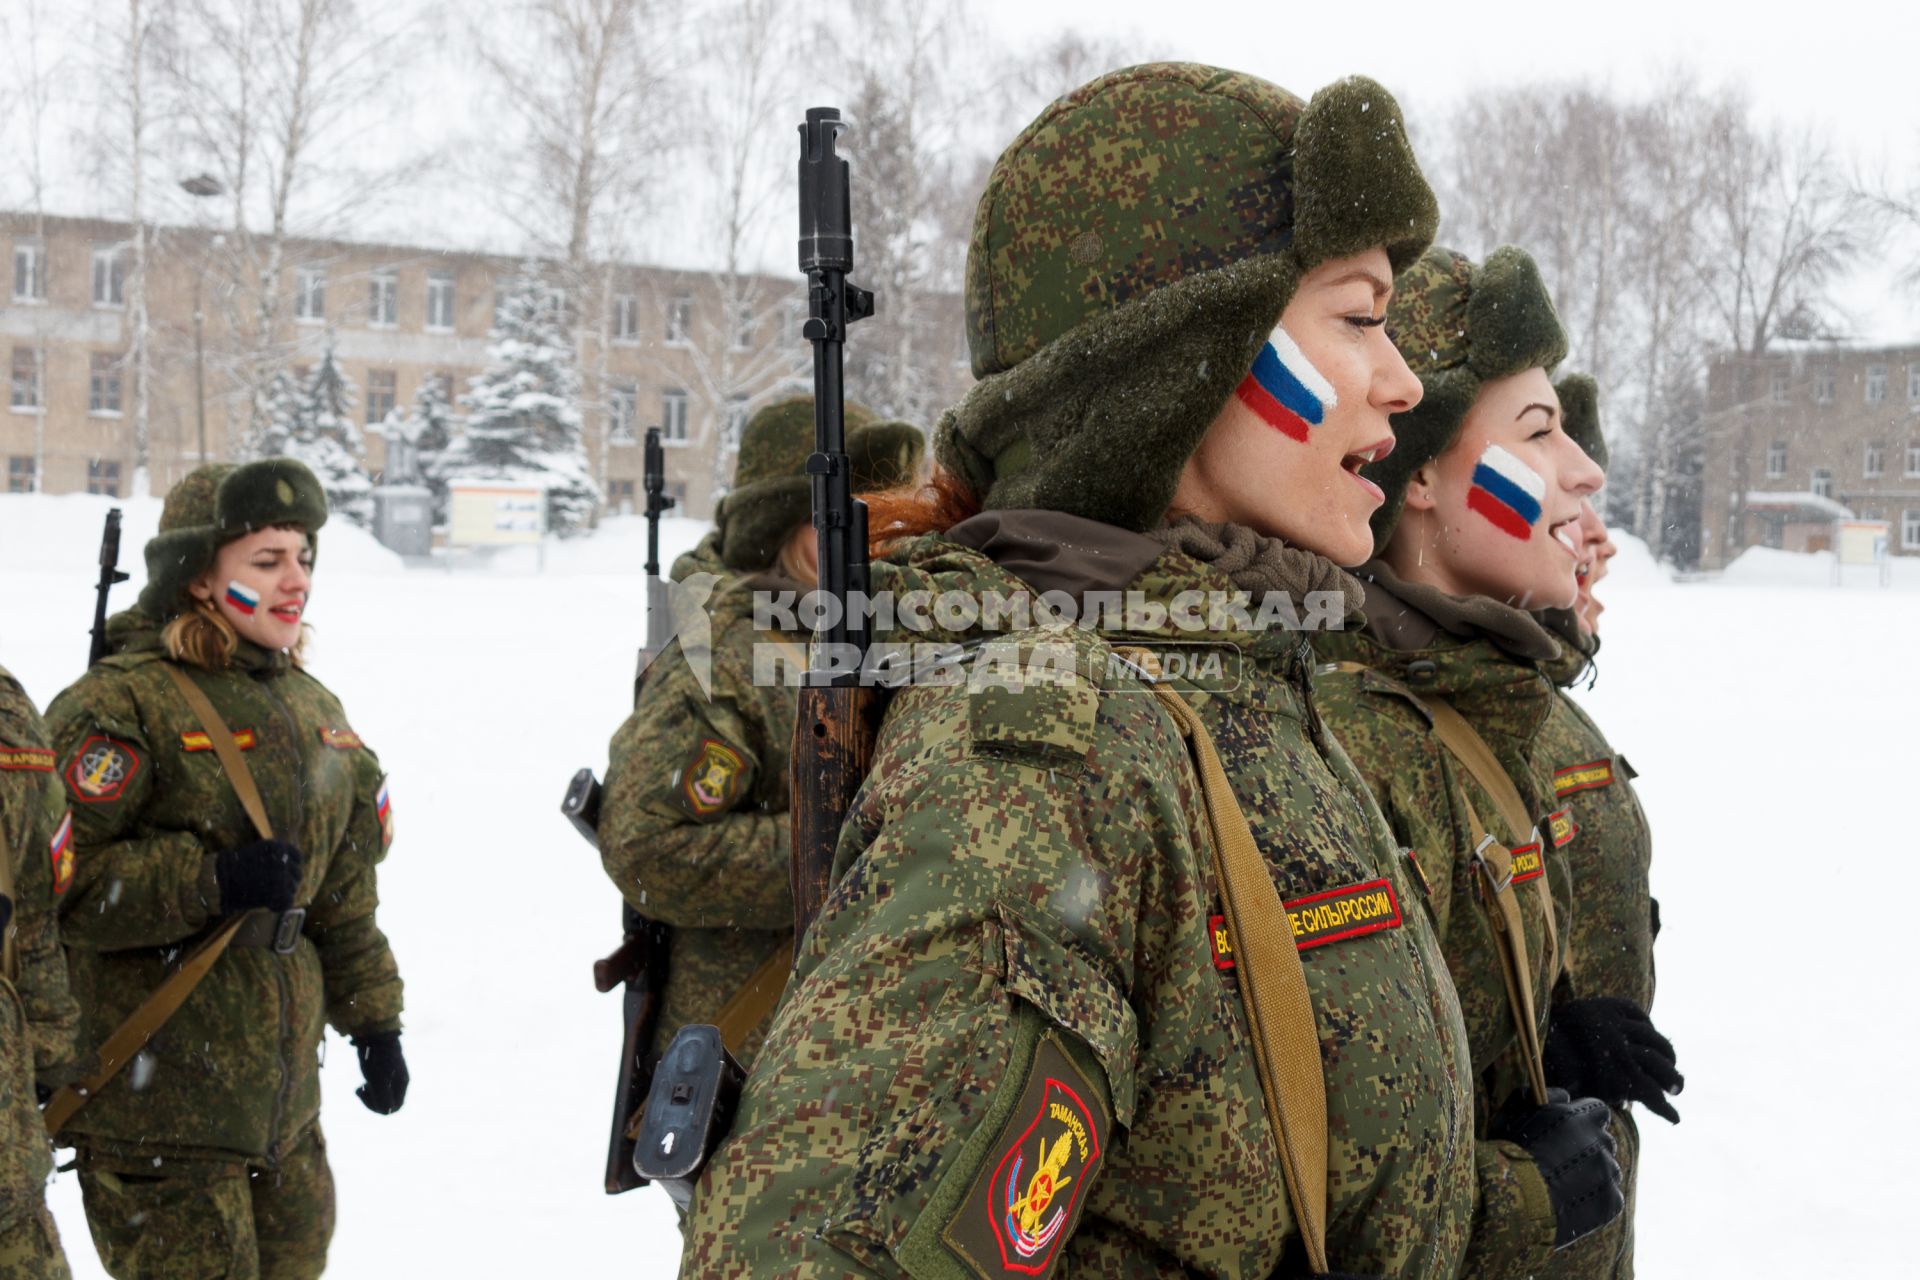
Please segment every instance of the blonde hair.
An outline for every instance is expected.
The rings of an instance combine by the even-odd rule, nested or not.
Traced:
[[[165,625],[161,633],[162,644],[170,659],[212,671],[223,671],[229,666],[239,643],[239,634],[211,600],[192,599],[188,608]],[[304,648],[310,631],[303,623],[299,638],[289,652],[295,667],[303,666]]]

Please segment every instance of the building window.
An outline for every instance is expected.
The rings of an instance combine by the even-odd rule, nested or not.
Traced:
[[[683,481],[668,481],[663,486],[665,494],[673,499],[675,508],[684,511],[687,503],[687,483]]]
[[[92,495],[111,496],[116,497],[120,496],[120,465],[118,461],[106,462],[95,460],[88,463],[87,493]]]
[[[617,479],[608,481],[607,490],[608,505],[615,514],[631,515],[635,509],[635,482],[630,479]]]
[[[755,310],[751,302],[742,302],[734,308],[733,322],[730,327],[732,338],[732,349],[738,353],[750,350],[754,341],[756,326]]]
[[[303,267],[296,270],[295,303],[295,317],[299,322],[318,323],[325,319],[326,274],[324,268],[311,268]]]
[[[1908,372],[1907,393],[1909,401],[1920,402],[1920,362],[1908,365]]]
[[[690,336],[692,299],[688,297],[677,297],[669,301],[666,320],[666,343],[672,346],[690,346]]]
[[[392,370],[370,369],[367,376],[366,409],[366,423],[371,426],[384,422],[397,406],[397,373]]]
[[[15,302],[42,302],[46,296],[46,259],[44,246],[36,241],[20,240],[15,242],[13,254],[14,271],[12,296]]]
[[[1864,446],[1863,476],[1870,479],[1882,477],[1884,470],[1884,445],[1876,442]]]
[[[1785,442],[1776,441],[1769,446],[1766,459],[1766,475],[1768,479],[1781,479],[1786,476],[1787,460],[1787,446]]]
[[[1831,471],[1826,468],[1813,468],[1811,475],[1810,490],[1816,497],[1830,498],[1832,493],[1832,480]]]
[[[1789,373],[1787,369],[1782,367],[1777,367],[1771,370],[1770,379],[1770,397],[1773,403],[1779,404],[1787,402],[1789,390]]]
[[[634,445],[637,441],[637,388],[631,384],[617,384],[610,388],[608,418],[609,442],[618,445]]]
[[[1908,442],[1905,453],[1905,464],[1904,473],[1906,477],[1920,477],[1920,438]]]
[[[454,273],[443,271],[429,272],[427,283],[425,324],[427,329],[437,331],[450,331],[454,325]]]
[[[1902,550],[1920,550],[1920,509],[1907,509],[1903,511],[1902,526]]]
[[[612,321],[612,336],[614,341],[625,343],[636,343],[638,339],[638,298],[633,295],[616,295],[613,300]]]
[[[728,400],[723,420],[720,447],[723,452],[731,453],[738,451],[748,417],[748,397],[737,395]]]
[[[368,322],[371,327],[387,328],[397,326],[397,275],[391,271],[381,270],[371,274],[369,285]]]
[[[120,357],[113,353],[91,353],[89,388],[89,414],[101,416],[119,416],[122,411],[122,366]]]
[[[1832,369],[1822,369],[1815,371],[1813,378],[1813,401],[1819,404],[1829,404],[1833,402],[1835,395],[1836,374]]]
[[[664,444],[685,445],[688,441],[688,394],[680,390],[669,390],[662,395],[662,440]]]
[[[34,411],[41,408],[41,372],[35,348],[17,346],[12,349],[10,377],[10,407],[19,410]]]
[[[11,456],[8,461],[7,493],[29,493],[33,491],[34,471],[34,459],[29,456]]]
[[[125,299],[126,253],[121,246],[95,247],[92,256],[92,300],[95,307],[123,307]]]
[[[1884,403],[1887,397],[1888,375],[1888,367],[1884,364],[1873,364],[1866,367],[1865,401],[1870,404]]]

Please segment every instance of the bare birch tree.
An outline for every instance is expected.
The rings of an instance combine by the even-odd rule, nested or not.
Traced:
[[[29,295],[44,298],[47,275],[46,193],[50,174],[45,157],[53,103],[53,86],[66,76],[67,60],[57,54],[48,14],[41,0],[23,0],[12,15],[0,15],[0,44],[8,48],[8,97],[0,100],[0,110],[15,120],[16,133],[22,146],[18,161],[20,177],[24,180],[29,232],[36,244],[38,281],[27,281]],[[35,369],[45,383],[51,323],[48,305],[30,308]],[[31,492],[45,492],[47,413],[44,407],[34,418]]]

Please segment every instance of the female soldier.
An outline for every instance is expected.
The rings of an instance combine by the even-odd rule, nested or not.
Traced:
[[[1615,549],[1590,501],[1582,504],[1583,548],[1575,606],[1545,612],[1541,619],[1562,643],[1561,657],[1546,668],[1557,689],[1534,746],[1533,762],[1551,778],[1557,810],[1548,824],[1557,840],[1563,832],[1577,907],[1568,931],[1566,971],[1558,989],[1544,1050],[1546,1073],[1573,1091],[1600,1097],[1615,1109],[1613,1127],[1628,1210],[1590,1241],[1557,1257],[1546,1275],[1608,1279],[1633,1275],[1633,1212],[1639,1148],[1637,1127],[1627,1103],[1633,1099],[1675,1124],[1679,1114],[1664,1095],[1682,1086],[1672,1045],[1651,1023],[1648,1013],[1654,993],[1653,941],[1657,916],[1649,885],[1651,831],[1630,779],[1636,774],[1569,691],[1590,671],[1599,648],[1597,621],[1602,606],[1592,593]],[[1603,471],[1609,465],[1593,378],[1574,373],[1557,384],[1566,432]]]
[[[1564,356],[1566,339],[1532,260],[1517,249],[1497,250],[1482,266],[1437,247],[1400,277],[1387,325],[1425,388],[1420,406],[1395,418],[1397,450],[1364,470],[1386,496],[1374,518],[1376,559],[1360,571],[1367,591],[1365,629],[1315,639],[1322,656],[1338,663],[1325,685],[1323,708],[1423,879],[1423,899],[1441,935],[1466,1019],[1476,1095],[1476,1133],[1507,1160],[1508,1181],[1486,1191],[1464,1273],[1490,1276],[1535,1274],[1552,1253],[1614,1218],[1621,1204],[1603,1103],[1549,1092],[1540,1076],[1538,1045],[1567,927],[1564,865],[1533,829],[1549,809],[1550,789],[1529,767],[1529,751],[1554,695],[1541,667],[1559,648],[1525,609],[1572,603],[1580,500],[1599,484],[1600,473],[1561,430],[1559,405],[1546,371]]]
[[[0,667],[0,993],[0,1150],[0,1280],[62,1280],[70,1274],[56,1226],[46,1207],[44,1189],[52,1170],[51,1149],[35,1093],[66,1081],[71,1072],[78,1015],[70,996],[56,920],[56,902],[71,880],[73,853],[65,794],[54,775],[54,758],[40,717],[18,682]]]
[[[303,464],[278,458],[239,466],[205,465],[168,493],[138,605],[108,623],[114,652],[53,702],[48,720],[72,807],[76,870],[61,911],[85,1047],[100,1046],[198,948],[231,938],[204,977],[123,1072],[89,1081],[91,1095],[62,1131],[77,1148],[89,1229],[112,1276],[312,1277],[321,1274],[334,1222],[334,1192],[319,1123],[318,1055],[325,1021],[354,1040],[366,1084],[357,1092],[369,1109],[388,1115],[403,1104],[409,1078],[400,1049],[401,979],[376,919],[376,871],[393,834],[386,780],[334,697],[300,662],[317,535],[328,514],[320,484]]]
[[[1363,559],[1377,491],[1353,472],[1392,445],[1387,416],[1412,406],[1419,388],[1379,327],[1392,279],[1429,241],[1437,213],[1390,94],[1360,78],[1326,88],[1309,103],[1244,73],[1161,63],[1109,73],[1054,103],[1000,156],[978,208],[967,266],[967,325],[979,387],[941,422],[937,482],[923,509],[875,508],[880,536],[944,529],[896,547],[892,558],[947,599],[1126,601],[1105,629],[1049,623],[999,636],[955,606],[933,609],[933,639],[982,643],[965,680],[919,682],[892,695],[867,781],[841,834],[833,889],[807,937],[726,1145],[699,1181],[682,1273],[705,1276],[1298,1275],[1313,1269],[1438,1278],[1454,1274],[1475,1194],[1470,1102],[1459,1014],[1429,927],[1415,912],[1378,811],[1314,712],[1302,645],[1282,621],[1303,599],[1340,618],[1358,591],[1332,561]],[[1256,1030],[1242,996],[1261,1008],[1283,974],[1299,1004]]]
[[[657,1053],[684,1023],[720,1021],[728,1046],[742,1064],[750,1064],[791,963],[793,912],[789,883],[788,763],[797,701],[789,678],[805,668],[805,634],[762,628],[755,619],[755,594],[811,590],[816,572],[806,461],[814,445],[812,399],[784,399],[758,411],[743,430],[734,486],[716,512],[717,531],[675,565],[674,581],[691,586],[693,573],[714,574],[702,601],[707,629],[703,635],[682,617],[679,642],[650,667],[636,707],[614,736],[598,832],[604,868],[636,911],[673,929],[663,1003],[652,1046]],[[913,480],[924,448],[923,432],[907,423],[874,423],[864,408],[847,406],[856,486],[881,490]]]

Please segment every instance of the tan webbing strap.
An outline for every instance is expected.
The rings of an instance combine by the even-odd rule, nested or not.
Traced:
[[[208,736],[217,757],[250,820],[263,841],[273,839],[273,833],[263,800],[242,754],[234,742],[231,732],[202,690],[177,666],[171,663],[162,663]]]
[[[1516,1028],[1521,1054],[1536,1104],[1547,1105],[1548,1097],[1522,918],[1511,884],[1512,864],[1510,852],[1487,833],[1470,799],[1463,792],[1461,797],[1466,809],[1478,861],[1482,870],[1491,923],[1495,932],[1499,965]]]
[[[232,916],[205,940],[120,1024],[99,1049],[97,1069],[78,1084],[61,1088],[44,1109],[43,1118],[48,1134],[55,1135],[90,1100],[111,1082],[180,1008],[226,950],[252,912]],[[274,837],[260,793],[228,727],[201,690],[174,664],[163,663],[205,732],[244,809],[263,840]]]
[[[793,962],[794,944],[790,937],[757,968],[723,1005],[712,1021],[720,1031],[723,1043],[728,1050],[736,1053],[749,1034],[772,1012],[782,993]]]
[[[1435,733],[1492,799],[1509,829],[1511,839],[1524,844],[1535,827],[1527,807],[1512,780],[1486,742],[1458,711],[1442,699],[1430,698],[1423,701],[1432,718]],[[1547,982],[1549,988],[1557,980],[1562,960],[1550,884],[1545,873],[1534,881],[1542,909],[1548,951]],[[1544,868],[1547,840],[1540,841]]]
[[[1286,1186],[1312,1272],[1326,1273],[1327,1133],[1325,1082],[1311,997],[1287,913],[1205,727],[1196,712],[1169,685],[1154,683],[1151,688],[1190,744],[1212,835],[1231,943],[1239,972],[1242,1001],[1253,1036],[1255,1063],[1280,1151]],[[1146,650],[1122,650],[1122,655],[1158,677],[1158,664]]]

